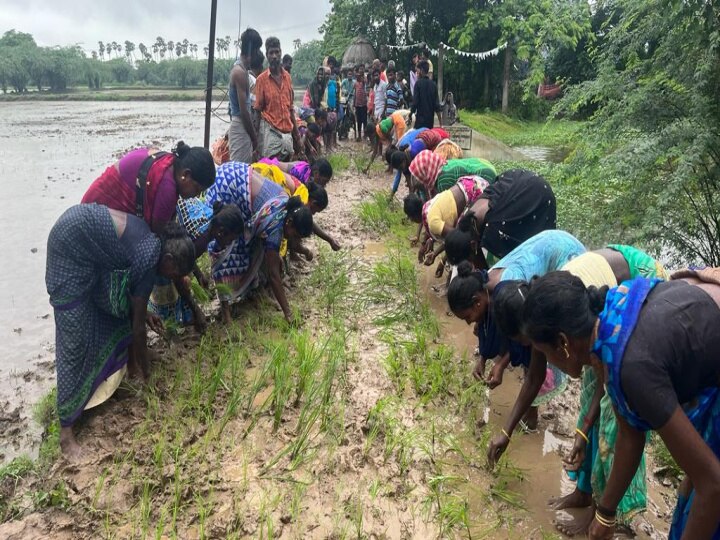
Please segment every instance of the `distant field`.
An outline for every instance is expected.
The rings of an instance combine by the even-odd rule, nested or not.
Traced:
[[[162,87],[114,86],[95,90],[79,87],[69,89],[63,92],[55,92],[45,91],[41,92],[31,91],[21,94],[12,93],[0,94],[0,102],[27,101],[201,101],[205,99],[204,87],[200,86],[184,88],[170,87]],[[216,86],[213,89],[213,101],[219,101],[226,98],[226,87]],[[295,87],[296,104],[301,102],[305,87]]]

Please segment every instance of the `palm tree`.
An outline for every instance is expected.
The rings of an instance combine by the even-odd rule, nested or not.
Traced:
[[[188,52],[189,45],[190,45],[188,40],[186,37],[182,42],[182,54],[186,56],[187,56]]]
[[[126,39],[125,44],[125,54],[128,59],[132,58],[133,62],[135,59],[134,52],[135,48],[135,44],[132,42]]]
[[[189,45],[191,53],[193,53],[193,54],[196,60],[197,59],[198,45],[194,43],[193,43]]]
[[[100,56],[102,60],[104,60],[105,48],[104,43],[101,41],[99,41],[98,44],[98,51]]]
[[[174,52],[175,46],[175,42],[171,40],[166,41],[166,45],[168,52],[172,53],[173,50]]]
[[[138,45],[138,49],[143,59],[146,59],[148,55],[147,48],[144,43],[139,43]]]
[[[164,57],[166,50],[166,46],[165,41],[162,37],[158,36],[156,39],[157,52],[159,53],[160,57],[161,58],[165,58]]]

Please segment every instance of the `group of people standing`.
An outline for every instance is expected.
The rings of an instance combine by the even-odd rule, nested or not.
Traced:
[[[472,325],[479,342],[473,375],[493,389],[502,383],[504,370],[510,365],[523,368],[525,376],[517,401],[499,434],[491,440],[487,459],[493,465],[507,448],[517,427],[530,432],[538,427],[537,407],[566,391],[568,376],[581,379],[582,390],[573,446],[565,464],[577,486],[571,494],[550,501],[555,509],[590,507],[583,519],[558,523],[558,529],[567,535],[587,534],[596,539],[612,538],[616,527],[628,526],[633,517],[647,508],[647,489],[644,453],[648,431],[656,430],[685,474],[669,538],[720,538],[720,389],[720,269],[693,269],[669,274],[658,261],[636,247],[615,243],[591,252],[568,232],[557,229],[556,199],[549,183],[533,171],[516,169],[498,173],[492,164],[482,159],[462,159],[462,152],[441,128],[407,130],[407,123],[398,122],[390,129],[377,131],[378,150],[396,172],[393,194],[404,174],[410,192],[402,202],[406,216],[420,227],[411,244],[418,247],[418,261],[430,265],[444,252],[436,276],[440,277],[449,266],[448,301],[452,314]]]
[[[440,126],[443,126],[443,114],[449,124],[455,123],[457,116],[457,110],[453,102],[452,93],[448,93],[443,103],[440,102],[436,85],[432,79],[432,63],[424,56],[416,54],[409,72],[409,82],[405,77],[405,73],[396,69],[394,61],[390,61],[386,64],[377,59],[368,67],[360,63],[351,69],[343,69],[340,87],[340,102],[347,104],[345,114],[353,115],[354,121],[355,140],[359,141],[368,136],[372,136],[380,123],[391,118],[398,112],[402,113],[409,125],[413,124],[411,117],[415,116],[414,128],[433,128],[436,115]]]
[[[257,32],[249,28],[241,38],[241,57],[232,70],[230,88],[230,160],[218,164],[209,150],[179,142],[170,153],[153,148],[137,148],[106,169],[89,187],[79,204],[68,209],[56,222],[48,237],[46,284],[56,323],[57,402],[61,425],[60,443],[64,453],[74,459],[83,453],[71,428],[85,410],[103,402],[113,393],[126,373],[146,379],[151,365],[145,327],[163,335],[166,324],[193,325],[202,332],[206,325],[205,315],[192,294],[191,275],[206,289],[210,283],[195,262],[203,253],[209,253],[212,274],[221,304],[222,321],[231,321],[231,304],[247,297],[264,284],[270,288],[287,322],[295,323],[282,280],[285,258],[314,257],[301,240],[315,233],[337,251],[341,245],[321,229],[312,217],[329,206],[326,186],[334,174],[328,160],[289,161],[297,128],[292,106],[293,94],[288,72],[281,65],[282,54],[279,41],[272,37],[265,41],[265,56],[259,49],[262,42]],[[260,65],[266,55],[270,68],[254,76],[250,67]]]

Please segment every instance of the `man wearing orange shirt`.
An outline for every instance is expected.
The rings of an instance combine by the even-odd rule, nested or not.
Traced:
[[[293,105],[293,94],[292,81],[288,72],[284,70],[281,64],[282,54],[280,43],[277,37],[270,37],[266,39],[265,45],[269,68],[258,76],[255,87],[256,99],[254,108],[261,113],[260,128],[260,151],[263,157],[276,158],[283,160],[289,160],[294,152],[299,153],[299,139]]]

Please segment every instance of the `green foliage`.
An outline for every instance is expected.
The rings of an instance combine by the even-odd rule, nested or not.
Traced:
[[[545,122],[530,122],[512,118],[497,112],[481,112],[463,110],[459,113],[463,123],[481,133],[499,140],[509,145],[514,146],[532,145],[554,147],[572,147],[576,144],[578,132],[582,127],[582,122],[567,120],[549,120]]]
[[[350,159],[348,155],[341,153],[335,152],[337,153],[330,154],[327,158],[333,169],[333,174],[334,176],[338,174],[347,170],[350,166]]]
[[[203,85],[207,68],[207,60],[197,58],[197,51],[186,39],[177,42],[157,43],[150,49],[141,43],[137,46],[141,57],[136,60],[134,43],[126,41],[123,55],[123,46],[115,42],[104,44],[100,41],[98,49],[89,58],[79,46],[63,47],[38,47],[31,35],[9,30],[0,39],[0,88],[6,93],[11,90],[18,94],[26,94],[32,86],[39,91],[64,92],[75,86],[85,86],[98,91],[103,85],[112,84],[128,85],[138,81],[150,86],[176,86],[182,88]],[[229,38],[226,37],[215,61],[212,83],[226,88],[233,61],[229,52]]]
[[[313,40],[302,44],[297,48],[293,54],[293,66],[292,71],[293,81],[295,84],[306,85],[310,83],[315,77],[319,66],[321,66],[325,55],[322,42],[319,40]]]
[[[602,44],[593,52],[597,59],[597,78],[570,88],[555,112],[566,115],[582,115],[592,112],[591,121],[581,133],[572,159],[562,172],[565,183],[578,185],[583,193],[597,188],[588,217],[591,228],[604,230],[604,234],[627,243],[639,243],[656,252],[669,248],[672,262],[701,262],[714,266],[720,265],[720,144],[717,126],[720,122],[720,58],[717,53],[720,43],[717,9],[709,4],[698,6],[661,0],[621,0],[613,3],[613,9],[620,14],[619,23],[608,26]]]
[[[403,227],[405,222],[402,212],[395,200],[390,198],[388,192],[375,192],[371,201],[364,201],[359,204],[357,208],[357,213],[361,223],[365,228],[380,233],[387,233]]]

